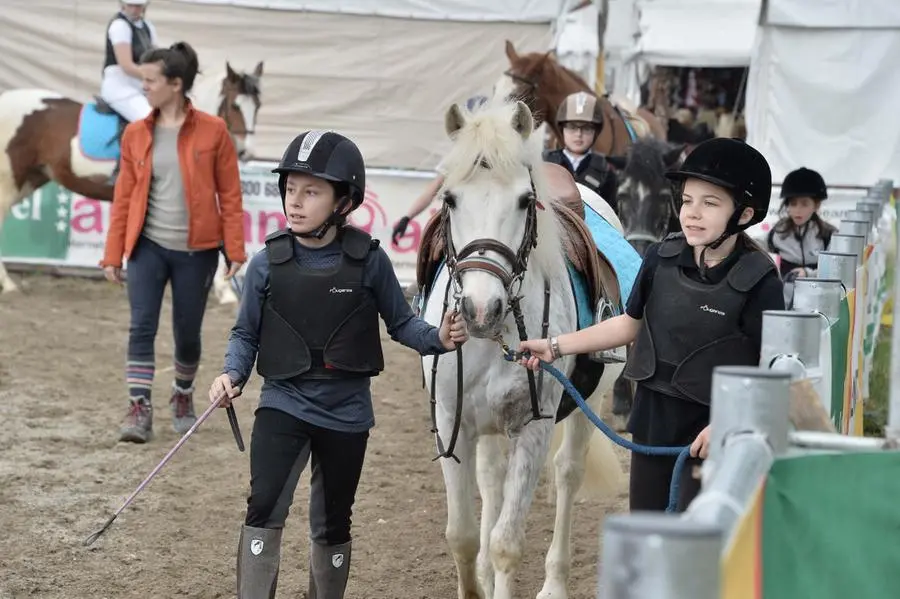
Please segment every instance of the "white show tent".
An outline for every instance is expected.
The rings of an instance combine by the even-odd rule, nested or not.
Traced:
[[[760,149],[769,160],[775,181],[781,181],[788,172],[801,166],[817,169],[829,184],[866,185],[881,178],[900,180],[900,30],[900,3],[896,0],[833,0],[812,3],[799,0],[768,0],[757,41],[748,81],[747,104],[748,142]]]
[[[487,94],[509,66],[503,45],[510,39],[520,52],[547,51],[553,39],[552,27],[562,8],[564,0],[348,0],[152,0],[147,17],[155,23],[162,45],[185,39],[197,49],[202,70],[208,76],[224,73],[226,60],[237,70],[249,70],[263,60],[262,105],[256,130],[256,151],[260,158],[279,158],[290,138],[307,128],[333,128],[357,141],[370,167],[432,170],[449,146],[442,119],[449,105],[478,93]],[[28,87],[48,88],[84,102],[99,92],[106,26],[117,10],[115,0],[45,0],[41,2],[4,2],[0,17],[0,90]]]
[[[608,39],[607,46],[610,68],[615,74],[610,86],[618,94],[626,95],[633,101],[639,101],[638,89],[649,74],[649,67],[659,66],[712,68],[749,66],[760,10],[761,0],[610,0],[610,27],[615,27],[615,34]]]

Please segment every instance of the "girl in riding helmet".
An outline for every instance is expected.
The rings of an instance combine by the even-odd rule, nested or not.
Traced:
[[[422,193],[413,203],[407,213],[395,225],[391,236],[393,243],[397,243],[399,239],[403,237],[410,221],[415,218],[428,207],[443,184],[444,180],[443,168],[440,162],[436,168],[438,174],[431,181]],[[475,111],[488,101],[487,96],[476,95],[467,99],[465,106],[466,110],[471,113]]]
[[[577,182],[588,187],[600,195],[613,209],[617,210],[616,196],[618,185],[615,172],[603,156],[592,149],[604,126],[604,117],[601,104],[596,96],[585,92],[578,92],[568,96],[559,106],[556,117],[557,123],[563,132],[563,148],[544,152],[544,160],[561,165],[571,172]]]
[[[240,310],[230,337],[223,373],[210,385],[209,400],[227,407],[250,376],[254,361],[263,381],[250,447],[250,492],[238,547],[237,582],[239,599],[267,599],[274,597],[279,568],[282,531],[301,472],[311,458],[309,586],[308,598],[343,599],[349,573],[351,546],[351,513],[363,464],[370,428],[375,424],[369,380],[384,368],[378,320],[380,314],[392,338],[424,355],[443,354],[468,340],[464,320],[448,312],[439,330],[412,315],[387,255],[367,233],[346,224],[348,214],[364,202],[365,168],[361,153],[352,141],[332,131],[308,131],[291,141],[275,171],[289,227],[267,236],[265,251],[255,254],[248,266]]]
[[[769,251],[780,255],[780,272],[785,279],[790,281],[798,277],[811,277],[816,275],[819,252],[828,250],[832,234],[836,233],[836,228],[823,220],[818,213],[822,203],[827,197],[827,189],[823,178],[817,171],[802,167],[791,172],[785,177],[781,191],[782,204],[779,211],[784,215],[770,231],[767,239]]]
[[[708,453],[712,369],[721,365],[759,365],[762,311],[784,309],[781,280],[770,257],[742,231],[765,218],[771,191],[771,173],[765,158],[752,147],[736,139],[718,138],[700,143],[688,157],[681,170],[667,174],[680,185],[681,204],[679,218],[683,233],[673,234],[648,248],[624,314],[577,332],[523,342],[519,348],[532,354],[521,362],[528,368],[539,369],[539,359],[550,362],[562,355],[606,350],[636,342],[625,368],[625,376],[637,382],[634,403],[628,427],[636,443],[653,446],[691,446],[692,457],[683,472],[677,509],[684,510],[699,490],[699,482],[692,477],[693,465]],[[648,455],[632,453],[630,480],[630,510],[660,511],[666,509],[675,457]]]

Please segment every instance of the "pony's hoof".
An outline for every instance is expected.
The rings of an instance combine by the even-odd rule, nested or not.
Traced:
[[[536,599],[568,599],[567,591],[564,585],[555,581],[546,581],[541,591],[537,594]]]
[[[7,294],[16,293],[20,291],[16,285],[11,283],[6,283],[8,284],[3,284],[0,288],[0,294]]]
[[[236,304],[238,301],[237,297],[233,294],[226,294],[218,297],[219,305],[225,305]]]

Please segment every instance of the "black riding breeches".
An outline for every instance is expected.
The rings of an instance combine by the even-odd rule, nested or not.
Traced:
[[[314,426],[279,410],[260,408],[256,413],[250,448],[251,486],[245,524],[252,527],[280,529],[284,527],[300,476],[311,456],[312,463],[310,501],[310,538],[320,544],[331,545],[343,544],[351,540],[351,514],[364,460],[369,432],[345,433]]]
[[[633,451],[631,461],[629,511],[665,511],[669,502],[670,486],[676,460],[675,456],[650,456]],[[694,467],[702,464],[702,460],[695,458],[689,458],[683,468],[679,485],[677,511],[683,512],[700,491],[701,481],[693,477]]]

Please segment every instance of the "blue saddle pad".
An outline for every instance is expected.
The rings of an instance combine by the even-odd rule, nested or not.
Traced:
[[[119,115],[98,113],[94,103],[86,103],[81,110],[78,136],[82,153],[85,157],[95,160],[115,160],[119,157],[120,149],[119,142],[117,138],[119,123]]]
[[[620,288],[623,306],[627,303],[629,297],[642,262],[642,258],[618,230],[609,223],[587,203],[583,203],[585,211],[585,221],[596,245],[614,268]]]

